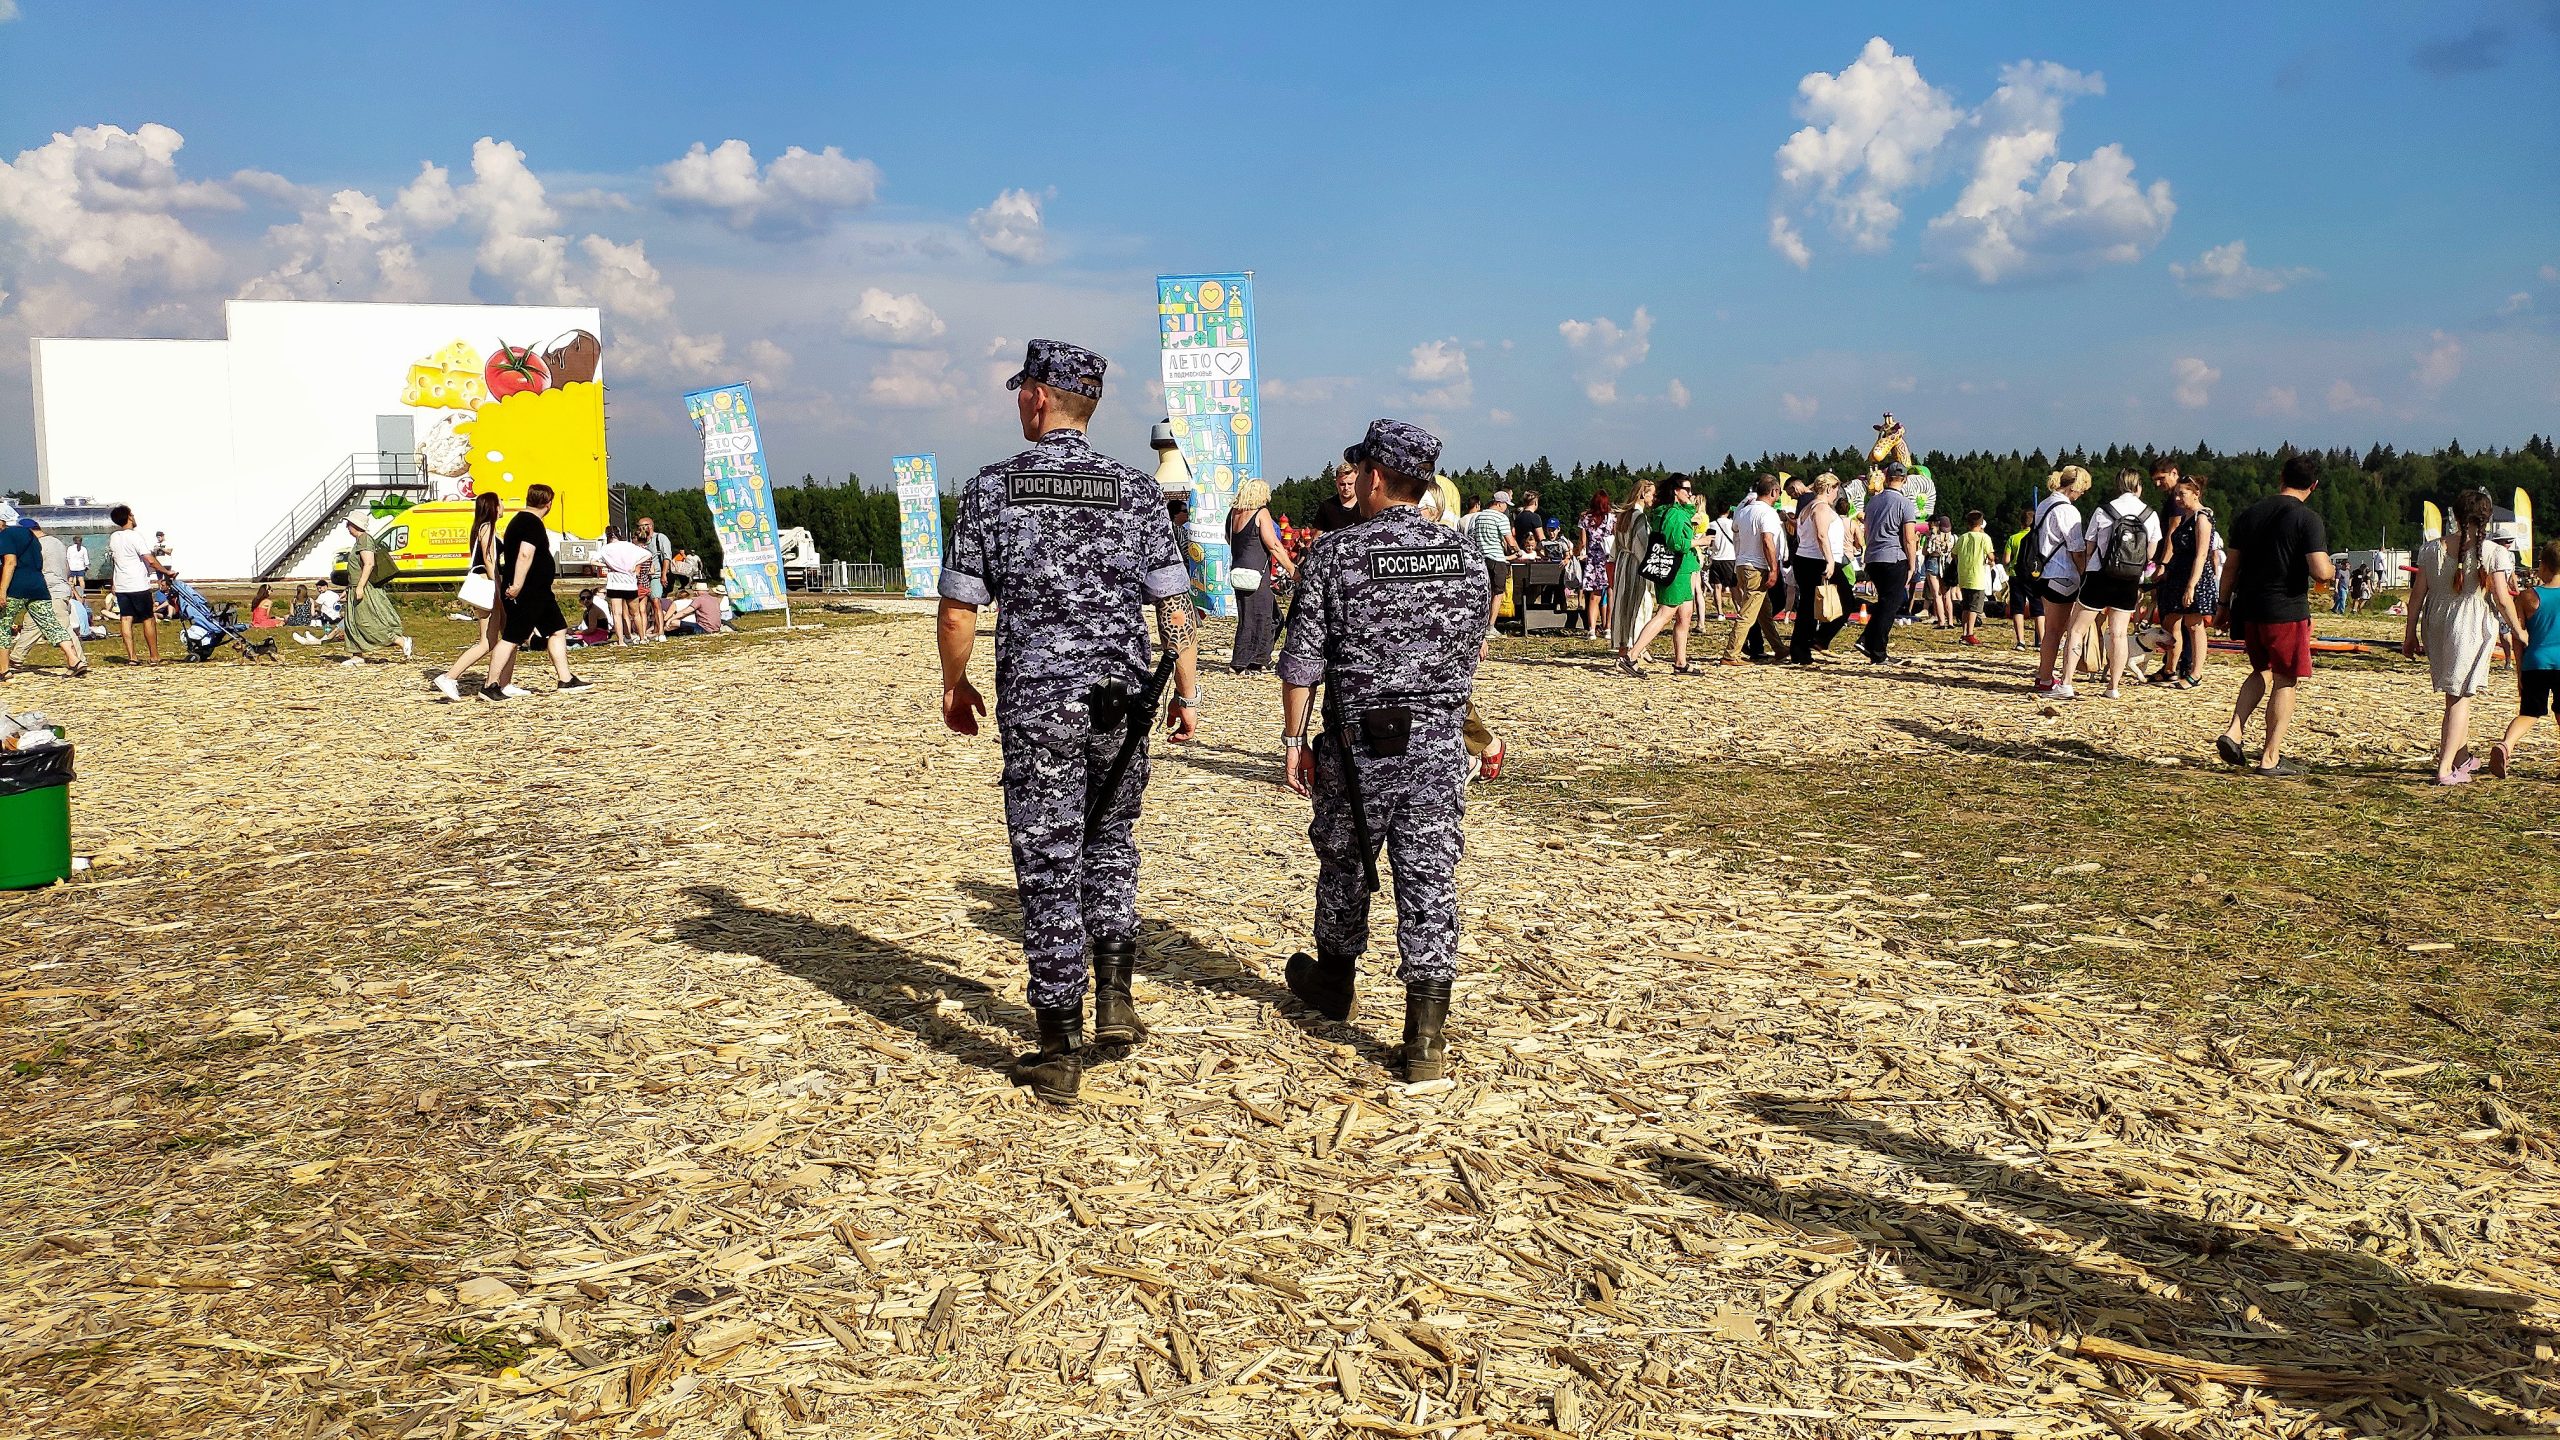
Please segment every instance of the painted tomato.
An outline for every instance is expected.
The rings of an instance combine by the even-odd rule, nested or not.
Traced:
[[[502,399],[518,393],[539,393],[548,388],[550,377],[547,365],[542,357],[526,346],[512,346],[501,340],[498,349],[489,356],[484,367],[484,381],[491,399]]]

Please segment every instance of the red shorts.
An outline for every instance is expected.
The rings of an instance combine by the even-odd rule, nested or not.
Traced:
[[[2305,678],[2312,672],[2311,621],[2305,620],[2289,622],[2257,622],[2235,621],[2233,627],[2242,639],[2252,670],[2271,671],[2282,679],[2297,680]]]

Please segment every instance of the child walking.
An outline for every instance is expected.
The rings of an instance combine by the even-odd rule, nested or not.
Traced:
[[[2515,604],[2524,621],[2522,654],[2519,660],[2520,711],[2492,749],[2489,766],[2492,776],[2505,779],[2516,745],[2551,709],[2555,691],[2560,691],[2560,539],[2544,540],[2534,559],[2538,584],[2521,588]]]

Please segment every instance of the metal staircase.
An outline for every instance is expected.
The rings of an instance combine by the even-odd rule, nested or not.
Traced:
[[[433,486],[414,455],[382,452],[361,452],[352,454],[259,540],[253,551],[253,579],[271,579],[278,569],[303,554],[323,529],[333,523],[361,497],[396,494],[422,499],[433,494]]]

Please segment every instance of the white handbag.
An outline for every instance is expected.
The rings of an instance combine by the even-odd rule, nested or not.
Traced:
[[[1264,577],[1261,571],[1247,568],[1236,568],[1229,571],[1232,588],[1239,593],[1252,593],[1262,588]]]
[[[497,594],[494,578],[485,574],[467,575],[460,588],[458,598],[463,605],[485,612],[495,609]]]

